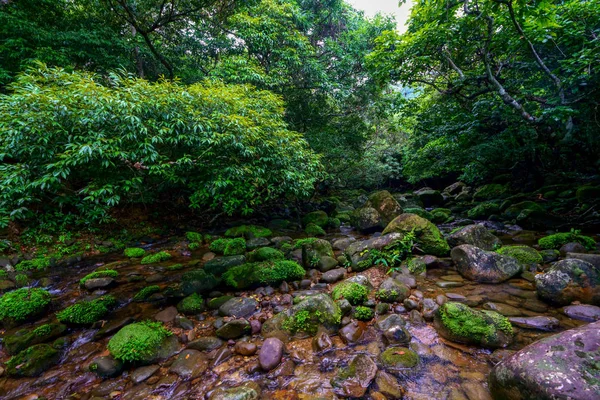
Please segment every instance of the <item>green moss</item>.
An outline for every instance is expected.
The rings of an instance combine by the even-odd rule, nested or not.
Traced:
[[[308,226],[311,223],[323,228],[327,226],[328,220],[328,214],[323,211],[316,211],[309,213],[304,216],[302,221],[304,226]]]
[[[83,301],[76,303],[69,307],[61,311],[56,314],[57,319],[61,322],[77,325],[88,325],[98,321],[105,317],[109,312],[111,308],[115,306],[117,302],[115,298],[111,296],[105,296],[89,301]]]
[[[284,252],[282,253],[287,253],[291,252],[294,248],[292,244],[288,243],[282,243],[280,247],[280,251]]]
[[[589,250],[594,250],[596,243],[592,238],[588,236],[582,235],[577,231],[572,231],[567,233],[558,233],[548,236],[539,239],[538,243],[542,249],[558,249],[564,245],[568,243],[575,242],[579,243],[584,246]]]
[[[403,213],[388,224],[383,233],[383,235],[394,232],[400,233],[406,235],[410,233],[414,233],[416,246],[425,253],[438,256],[444,256],[449,253],[450,249],[448,244],[437,227],[431,222],[414,214]]]
[[[334,300],[346,299],[353,305],[357,305],[362,304],[367,300],[368,292],[367,288],[360,284],[355,282],[350,282],[346,281],[341,283],[334,287],[332,292],[332,296]]]
[[[191,242],[195,242],[201,244],[203,243],[204,238],[202,234],[201,233],[193,232],[186,232],[185,236],[188,241]]]
[[[119,275],[117,271],[108,269],[109,270],[101,270],[90,273],[80,280],[80,286],[84,286],[86,281],[90,279],[103,278],[108,277],[115,278]]]
[[[425,262],[420,259],[416,258],[411,258],[413,259],[408,260],[407,267],[410,272],[414,274],[421,274],[425,272],[426,270],[426,266]]]
[[[521,212],[525,210],[540,211],[545,211],[543,207],[537,203],[530,201],[526,201],[511,205],[504,210],[504,214],[507,218],[512,219],[517,218]]]
[[[44,312],[51,302],[51,295],[45,290],[37,288],[21,288],[3,295],[0,299],[0,322],[10,321],[21,322],[37,316]]]
[[[165,268],[169,271],[173,271],[180,270],[186,267],[183,264],[179,263],[171,265],[170,265]]]
[[[178,311],[184,314],[197,314],[203,312],[205,308],[204,301],[202,297],[196,293],[186,297],[178,303],[177,308]]]
[[[431,211],[431,215],[432,215],[431,221],[435,222],[436,223],[444,223],[449,221],[452,219],[451,214],[452,214],[451,210],[444,208],[438,208]]]
[[[467,213],[468,218],[473,219],[483,219],[495,214],[499,213],[500,209],[499,205],[495,203],[489,202],[485,202],[487,203],[482,203],[469,210]]]
[[[126,362],[150,362],[157,357],[163,341],[173,333],[168,330],[159,322],[142,322],[130,324],[124,327],[108,342],[108,349],[114,358]]]
[[[287,261],[280,260],[276,261],[271,261],[255,263],[249,263],[231,268],[223,274],[223,279],[226,284],[237,289],[245,288],[257,284],[275,284],[284,281],[291,281],[300,279],[305,275],[305,271],[298,263],[291,261]]]
[[[189,295],[195,293],[200,293],[214,289],[218,285],[220,281],[212,274],[208,273],[201,269],[187,272],[183,274],[182,279],[181,287],[184,294]]]
[[[133,298],[133,301],[140,302],[147,300],[149,297],[156,293],[160,292],[160,287],[157,285],[153,285],[142,288]]]
[[[357,306],[354,311],[353,316],[357,319],[363,321],[370,321],[374,316],[374,312],[372,308],[361,306]]]
[[[52,326],[49,324],[44,324],[34,329],[33,333],[35,336],[42,337],[50,335],[52,331]]]
[[[282,251],[269,247],[263,247],[257,249],[253,251],[248,254],[247,258],[250,262],[269,261],[281,260],[285,259],[285,255]]]
[[[269,229],[264,227],[253,225],[243,225],[241,226],[235,227],[228,229],[225,233],[225,237],[242,237],[249,238],[268,237],[272,236],[272,231]]]
[[[9,359],[6,363],[6,369],[9,375],[21,377],[33,377],[39,375],[55,364],[60,360],[60,354],[57,350],[46,344],[37,344],[26,349]]]
[[[124,250],[124,254],[126,257],[133,258],[139,258],[143,257],[146,253],[145,249],[139,248],[127,248]]]
[[[498,184],[488,184],[479,188],[474,194],[473,198],[477,200],[488,200],[502,198],[507,196],[508,189],[506,185]]]
[[[327,224],[328,227],[336,229],[340,227],[341,226],[341,222],[339,218],[335,217],[336,218],[329,218]]]
[[[339,324],[341,317],[341,313],[329,316],[318,310],[302,310],[297,312],[289,318],[288,317],[282,325],[282,328],[292,333],[303,332],[313,335],[317,332],[320,325],[327,324]]]
[[[168,252],[164,251],[161,251],[156,253],[146,256],[141,260],[141,264],[144,264],[142,265],[157,263],[168,260],[173,257]]]
[[[385,289],[380,289],[375,293],[376,298],[383,302],[394,302],[397,298],[399,293],[395,290]]]
[[[246,240],[240,237],[240,238],[231,239],[226,245],[223,254],[226,256],[241,255],[245,254],[246,250]]]
[[[47,269],[51,266],[51,258],[47,257],[40,258],[36,258],[31,260],[24,260],[20,262],[15,266],[15,270],[19,272],[30,271],[39,271]]]
[[[295,241],[294,245],[294,249],[298,249],[301,248],[306,245],[311,245],[315,243],[320,239],[312,237],[311,238],[299,239]]]
[[[305,229],[305,233],[310,236],[324,236],[326,233],[324,229],[317,225],[313,223],[311,223],[307,225]]]
[[[188,248],[193,251],[199,249],[201,246],[201,244],[196,242],[193,242],[188,244]]]
[[[17,274],[14,279],[15,279],[15,282],[18,287],[23,287],[28,286],[29,282],[29,279],[27,275],[23,274]]]
[[[8,276],[8,274],[6,270],[2,269],[0,269],[0,279],[6,279]]]
[[[453,336],[461,338],[467,338],[474,342],[483,343],[493,341],[496,334],[497,329],[499,329],[508,335],[512,335],[513,331],[512,326],[507,318],[495,312],[489,311],[485,311],[481,313],[475,312],[470,308],[464,304],[452,302],[447,302],[442,305],[438,311],[444,326]],[[491,325],[489,320],[483,317],[484,314],[491,318],[494,323]]]
[[[403,347],[390,347],[383,352],[380,356],[381,361],[384,366],[393,369],[406,369],[413,368],[419,364],[419,356],[413,351],[407,348]]]
[[[512,257],[518,260],[520,263],[528,265],[531,264],[539,264],[543,262],[543,258],[538,251],[528,246],[505,246],[497,250],[498,253]]]

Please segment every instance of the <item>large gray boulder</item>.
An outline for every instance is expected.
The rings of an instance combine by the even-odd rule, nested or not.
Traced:
[[[516,259],[493,252],[486,251],[472,245],[465,244],[456,247],[452,249],[451,254],[452,259],[456,265],[457,271],[464,277],[471,280],[482,283],[500,283],[518,274],[522,271],[522,266]]]
[[[403,212],[402,208],[396,199],[387,191],[383,190],[374,193],[370,195],[367,201],[362,207],[357,209],[352,213],[351,220],[353,225],[358,229],[365,232],[370,232],[383,229],[386,225]]]
[[[481,225],[475,224],[471,225],[468,225],[453,233],[449,236],[447,240],[450,246],[454,247],[465,244],[472,245],[484,250],[489,251],[499,248],[502,244],[499,238],[494,235]]]
[[[565,259],[555,263],[548,271],[535,277],[537,293],[541,299],[554,304],[561,305],[567,305],[574,301],[579,301],[583,303],[590,304],[600,305],[600,269],[585,261],[577,259]]]
[[[403,234],[399,233],[391,233],[389,234],[372,238],[367,240],[359,241],[353,243],[348,246],[345,251],[347,258],[351,261],[353,271],[361,271],[367,268],[362,268],[361,262],[369,259],[369,250],[374,250],[372,249],[380,250],[398,240],[403,239]],[[370,268],[370,264],[365,266]]]
[[[566,331],[543,339],[525,347],[496,365],[492,371],[489,378],[490,389],[495,399],[512,400],[554,400],[558,399],[583,400],[600,399],[600,322],[595,322],[584,326]]]

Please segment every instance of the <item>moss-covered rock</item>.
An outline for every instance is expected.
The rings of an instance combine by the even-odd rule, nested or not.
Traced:
[[[105,270],[101,270],[95,271],[87,275],[83,278],[80,281],[80,286],[85,286],[86,282],[89,280],[101,278],[115,278],[118,276],[118,272],[115,270],[107,269]]]
[[[141,264],[145,265],[146,264],[150,264],[157,263],[168,260],[173,257],[168,252],[164,251],[162,251],[146,256],[141,260]]]
[[[401,302],[410,295],[410,289],[404,284],[392,278],[388,278],[382,282],[377,291],[376,296],[380,301],[388,303]]]
[[[364,398],[368,388],[375,377],[377,373],[377,366],[373,360],[366,354],[358,354],[351,361],[347,368],[341,368],[338,373],[330,382],[334,390],[335,394],[344,398]]]
[[[551,303],[562,306],[567,305],[574,301],[578,301],[589,304],[600,305],[600,268],[597,267],[585,261],[573,258],[568,258],[557,262],[547,271],[535,277],[537,293],[540,298]]]
[[[407,208],[403,211],[406,213],[416,214],[417,215],[428,220],[432,221],[434,217],[433,217],[432,213],[422,208],[417,207],[413,207],[411,208]]]
[[[180,301],[177,305],[177,310],[182,313],[188,315],[199,314],[205,310],[205,305],[204,300],[201,296],[195,293],[186,297]]]
[[[78,325],[89,325],[94,323],[105,317],[117,303],[116,299],[111,296],[104,296],[102,297],[88,301],[81,301],[76,303],[57,313],[56,316],[59,321],[69,324]]]
[[[254,285],[263,284],[273,285],[285,281],[291,281],[300,279],[304,276],[306,271],[300,265],[293,261],[277,260],[279,261],[269,261],[254,263],[249,263],[234,267],[228,270],[223,276],[223,281],[228,285],[234,288],[239,289],[246,288]]]
[[[296,241],[294,247],[302,249],[302,263],[305,268],[316,267],[323,256],[326,256],[334,258],[335,256],[331,244],[326,240],[315,238],[309,238]]]
[[[22,329],[10,335],[5,335],[3,342],[4,347],[9,354],[14,355],[34,345],[44,343],[57,338],[65,332],[67,328],[65,324],[51,323],[39,326],[34,329]]]
[[[19,377],[33,377],[38,376],[56,364],[60,361],[60,353],[55,349],[49,345],[45,344],[38,344],[22,351],[7,361],[6,366],[6,370],[10,376]]]
[[[311,223],[323,228],[327,226],[328,220],[329,217],[325,211],[315,211],[307,214],[303,217],[302,221],[304,226],[306,227]]]
[[[485,219],[492,215],[499,213],[500,209],[499,204],[492,202],[484,202],[474,207],[467,212],[468,218],[473,219]]]
[[[232,267],[244,264],[247,260],[244,255],[238,255],[232,256],[217,257],[210,260],[205,263],[204,267],[204,271],[209,274],[216,276],[220,276]]]
[[[490,251],[498,249],[502,244],[500,239],[487,230],[484,226],[477,224],[473,224],[458,228],[458,230],[452,232],[448,239],[448,243],[453,247],[465,244],[472,245],[484,250]]]
[[[505,246],[497,250],[498,253],[515,258],[522,264],[524,265],[539,264],[543,262],[543,258],[538,251],[528,246],[520,245],[514,246]]]
[[[453,302],[446,302],[439,308],[434,317],[434,324],[440,335],[449,340],[463,343],[480,345],[484,347],[497,348],[505,347],[512,343],[513,337],[513,333],[512,326],[507,318],[498,313],[491,311],[479,311],[472,309],[465,304]]]
[[[600,186],[585,185],[578,188],[576,192],[576,196],[577,200],[580,204],[585,204],[598,202],[600,198]]]
[[[316,295],[307,297],[287,310],[278,314],[263,324],[262,331],[263,335],[270,336],[279,331],[284,330],[294,333],[301,332],[309,334],[315,334],[320,326],[331,332],[336,331],[340,324],[342,313],[337,304],[327,294],[318,294]]]
[[[126,257],[133,258],[140,258],[145,256],[146,252],[144,249],[140,248],[127,248],[124,250],[124,254]]]
[[[326,233],[324,229],[317,225],[313,223],[309,223],[306,227],[305,229],[305,233],[310,236],[324,236]]]
[[[414,232],[416,239],[416,244],[424,253],[439,256],[447,255],[450,249],[448,244],[437,227],[431,222],[414,214],[402,214],[393,220],[385,229],[382,234],[385,235],[394,232],[405,234],[410,232]]]
[[[161,289],[158,285],[151,285],[141,289],[133,298],[133,301],[140,302],[146,301],[151,296],[154,294],[159,293]]]
[[[586,249],[591,250],[595,248],[596,244],[595,240],[591,237],[579,234],[577,231],[571,231],[573,232],[558,233],[541,238],[538,242],[539,246],[543,249],[559,249],[564,245],[568,243],[579,243],[586,247]]]
[[[382,190],[383,191],[378,191],[370,195],[368,201],[371,207],[375,209],[381,217],[381,221],[383,225],[386,225],[399,215],[403,213],[402,207],[400,205],[397,201],[388,191]]]
[[[405,347],[390,347],[380,354],[380,359],[383,366],[386,370],[393,373],[400,372],[406,373],[415,368],[419,365],[420,359],[417,353]]]
[[[453,219],[451,210],[450,210],[446,208],[437,208],[431,211],[431,221],[435,223],[441,224],[444,223],[449,222]]]
[[[131,324],[124,327],[111,338],[108,344],[108,350],[115,359],[125,362],[134,362],[142,364],[148,364],[154,362],[159,358],[161,347],[165,341],[172,333],[168,330],[159,322],[141,322]]]
[[[231,239],[226,239],[224,238],[215,240],[210,244],[209,249],[214,252],[220,254],[227,256],[241,255],[245,254],[246,250],[246,240],[242,237]]]
[[[207,292],[215,288],[221,281],[212,274],[208,273],[204,270],[200,269],[200,270],[189,271],[182,275],[181,282],[181,289],[184,295],[190,295],[194,293],[202,293]]]
[[[505,218],[510,219],[516,219],[520,215],[522,211],[527,210],[532,210],[544,212],[544,208],[539,204],[532,201],[525,201],[515,204],[511,205],[505,209],[503,214]]]
[[[476,200],[485,200],[498,199],[503,198],[508,196],[508,189],[506,185],[500,184],[487,184],[477,189],[472,197]]]
[[[38,257],[30,260],[22,260],[15,266],[15,270],[19,272],[32,271],[41,271],[46,269],[53,265],[53,259],[49,257]]]
[[[461,245],[452,249],[451,256],[456,266],[457,271],[464,277],[471,280],[482,283],[500,283],[516,275],[522,271],[523,267],[516,259],[493,252],[488,252],[471,245]]]
[[[364,286],[358,283],[349,281],[345,281],[340,283],[333,288],[332,294],[332,298],[335,300],[347,299],[352,305],[359,305],[364,303],[367,299],[368,293],[368,289]]]
[[[29,320],[39,316],[45,312],[50,304],[51,300],[50,293],[45,290],[37,288],[21,288],[3,295],[0,299],[0,322],[6,325],[10,325],[14,323],[18,323]]]
[[[363,306],[358,306],[354,309],[353,316],[354,318],[361,321],[370,321],[374,316],[374,310],[371,308]]]
[[[247,239],[263,237],[268,237],[272,236],[272,231],[269,229],[261,226],[253,225],[244,225],[240,226],[229,228],[225,233],[225,237],[243,237]]]
[[[286,258],[283,252],[274,248],[270,247],[261,247],[251,252],[246,256],[249,262],[271,261],[282,260]]]

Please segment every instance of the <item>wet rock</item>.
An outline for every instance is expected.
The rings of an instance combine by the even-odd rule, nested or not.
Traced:
[[[255,299],[247,297],[236,297],[230,299],[223,304],[219,308],[219,315],[232,317],[239,318],[244,318],[248,317],[252,315],[257,311],[258,305],[257,301]]]
[[[201,337],[187,344],[187,348],[202,351],[211,351],[215,349],[220,348],[224,343],[222,340],[216,337],[212,337]]]
[[[345,315],[352,311],[352,306],[348,300],[346,299],[339,299],[341,300],[337,300],[336,303],[339,307],[342,313],[342,315]]]
[[[306,268],[310,268],[314,265],[315,261],[318,262],[322,257],[327,256],[333,258],[335,258],[331,244],[327,240],[321,239],[311,239],[313,240],[304,241],[302,244],[301,255],[302,253],[302,265]]]
[[[344,251],[348,246],[356,241],[357,240],[353,237],[346,237],[348,238],[337,239],[333,241],[332,246],[333,248],[337,250]]]
[[[229,348],[226,347],[219,349],[214,356],[214,358],[210,364],[211,368],[213,368],[217,366],[231,358],[233,355],[232,351]]]
[[[327,271],[323,274],[321,278],[321,281],[328,283],[334,283],[344,278],[346,274],[346,269],[344,268],[338,268]]]
[[[485,347],[495,348],[508,346],[513,341],[513,333],[511,324],[504,316],[492,311],[481,311],[475,310],[461,303],[451,302],[447,302],[439,308],[434,317],[434,325],[439,334],[446,339],[460,343],[475,344]]]
[[[380,315],[387,314],[389,311],[391,307],[390,304],[386,303],[379,303],[375,306],[375,310],[376,314]]]
[[[402,239],[403,235],[398,233],[392,233],[390,234],[372,238],[352,243],[345,251],[347,258],[351,261],[352,269],[355,271],[361,271],[371,266],[371,264],[367,262],[369,258],[369,250],[380,250],[398,240]]]
[[[243,255],[237,255],[233,256],[227,256],[214,258],[206,262],[203,269],[206,273],[212,274],[216,276],[220,276],[232,267],[244,264],[246,261],[246,257]]]
[[[498,313],[508,317],[512,316],[513,317],[522,315],[522,312],[517,308],[506,304],[500,303],[487,302],[483,306],[484,309],[494,311]]]
[[[516,275],[522,271],[522,267],[516,259],[493,252],[483,250],[471,245],[461,245],[452,249],[451,256],[456,265],[458,272],[464,277],[471,280],[482,283],[500,283]]]
[[[363,336],[365,329],[365,323],[357,321],[353,321],[341,328],[338,333],[340,337],[346,344],[350,344],[359,342]]]
[[[259,400],[261,397],[261,390],[259,385],[255,382],[248,382],[240,386],[232,388],[218,388],[213,391],[210,396],[208,400]]]
[[[581,327],[563,332],[527,346],[495,366],[490,375],[489,383],[491,391],[495,398],[513,400],[538,399],[579,399],[584,400],[597,398],[600,388],[600,369],[597,365],[600,354],[600,322],[595,322]]]
[[[420,308],[419,307],[419,301],[415,298],[408,298],[403,301],[403,303],[404,307],[408,310],[412,310]]]
[[[268,239],[264,237],[259,237],[255,238],[252,238],[246,241],[246,246],[248,250],[253,250],[261,247],[265,247],[270,245],[271,241]]]
[[[410,288],[413,289],[417,287],[417,283],[415,278],[411,276],[402,274],[398,274],[394,276],[393,277],[393,278],[400,282],[401,282]]]
[[[169,307],[162,311],[161,311],[155,315],[155,320],[160,321],[164,323],[170,323],[174,321],[176,316],[177,316],[178,312],[176,307]]]
[[[411,310],[409,313],[409,320],[412,325],[416,326],[421,325],[425,323],[425,321],[421,313],[417,310]]]
[[[249,322],[245,319],[234,319],[226,323],[215,332],[218,337],[225,339],[235,339],[251,332],[251,327]]]
[[[404,393],[404,389],[400,386],[397,380],[393,375],[389,374],[384,371],[378,371],[375,380],[378,389],[381,393],[389,398],[396,399],[401,399]]]
[[[492,400],[492,398],[487,390],[481,383],[477,382],[467,382],[462,384],[462,388],[464,392],[469,400]]]
[[[448,238],[448,244],[453,247],[459,246],[465,244],[472,245],[486,251],[491,251],[501,247],[502,244],[499,238],[492,234],[484,227],[481,225],[475,224],[473,225],[468,225],[453,233]]]
[[[175,321],[176,325],[185,330],[190,330],[194,328],[194,325],[192,321],[187,318],[178,315],[177,317],[176,315]]]
[[[46,344],[38,344],[22,351],[10,359],[10,362],[5,365],[8,375],[16,377],[34,377],[41,374],[55,365],[60,361],[60,353],[52,347]]]
[[[562,246],[559,250],[560,254],[564,256],[568,253],[585,253],[587,252],[586,248],[582,244],[575,242],[570,242],[572,243],[567,243]]]
[[[390,347],[383,352],[380,356],[381,363],[388,372],[396,373],[401,372],[405,374],[419,365],[420,361],[418,354],[408,348],[402,347]]]
[[[334,258],[329,256],[324,256],[319,259],[319,261],[317,265],[318,269],[322,272],[326,272],[333,269],[334,268],[338,265],[338,261]]]
[[[277,338],[273,337],[265,340],[259,352],[259,363],[262,369],[266,371],[269,371],[275,368],[280,363],[283,356],[284,346],[283,342]]]
[[[113,335],[111,334],[115,333],[125,326],[135,321],[133,317],[127,317],[113,321],[110,321],[104,326],[94,335],[94,339],[96,340],[106,336]]]
[[[384,281],[380,285],[376,294],[377,297],[380,301],[390,303],[401,302],[410,295],[410,289],[403,283],[396,280],[392,278],[389,278]]]
[[[97,358],[93,360],[89,367],[89,370],[94,372],[99,376],[104,378],[108,378],[117,376],[121,373],[123,369],[123,365],[121,361],[115,359],[111,356],[103,356]]]
[[[67,329],[66,325],[53,323],[44,325],[45,329],[22,329],[11,335],[7,335],[4,337],[3,344],[6,350],[10,355],[14,355],[24,350],[33,345],[48,342],[62,335]]]
[[[450,248],[446,241],[437,227],[429,221],[414,214],[406,213],[399,216],[389,223],[383,232],[384,235],[394,232],[404,235],[412,231],[416,236],[416,245],[423,253],[438,256],[445,256],[449,252]]]
[[[558,260],[560,253],[556,250],[552,249],[549,249],[545,250],[540,250],[539,253],[541,255],[543,263],[547,264],[548,263],[554,262]],[[577,257],[572,257],[575,258],[579,258]]]
[[[221,295],[210,299],[208,302],[208,308],[213,309],[218,309],[229,300],[234,298],[234,296],[225,295]]]
[[[438,287],[446,289],[462,287],[464,284],[463,282],[447,281],[437,281],[436,284]]]
[[[319,352],[332,348],[333,344],[331,339],[327,333],[323,331],[319,331],[315,336],[312,341],[312,345],[313,351],[318,353]]]
[[[245,356],[251,356],[255,354],[257,350],[257,348],[256,344],[248,342],[246,342],[240,341],[236,343],[234,347],[234,351],[238,354]]]
[[[512,324],[523,328],[539,330],[544,331],[552,331],[558,328],[559,324],[559,320],[555,318],[551,317],[541,316],[537,316],[533,317],[513,317],[508,319]]]
[[[262,326],[261,322],[258,320],[251,320],[250,323],[251,328],[251,332],[254,336],[254,334],[258,334],[261,330]]]
[[[538,295],[541,299],[554,304],[561,305],[567,305],[576,300],[588,304],[600,305],[600,269],[587,262],[576,259],[564,259],[556,263],[546,272],[535,277],[537,291]]]
[[[589,263],[593,265],[596,269],[600,269],[600,254],[587,254],[572,252],[568,253],[567,253],[566,257],[570,259],[578,259]]]
[[[377,318],[376,324],[377,328],[382,331],[383,334],[389,343],[394,344],[407,344],[411,341],[411,336],[405,326],[406,324],[403,318],[396,314],[392,314]]]
[[[570,318],[591,322],[600,320],[600,307],[592,305],[573,305],[571,306],[564,307],[563,312],[566,315]]]
[[[439,306],[433,299],[427,298],[423,300],[423,308],[422,313],[425,320],[429,321],[433,320],[435,312],[436,312]]]
[[[132,372],[130,377],[132,382],[136,384],[143,382],[149,378],[161,368],[157,365],[148,365],[150,366],[145,366],[137,368]]]
[[[183,379],[195,379],[204,373],[208,368],[208,361],[206,356],[198,350],[186,349],[179,354],[171,366],[168,372],[175,373]]]
[[[331,384],[334,388],[334,392],[338,395],[351,398],[360,398],[364,396],[369,386],[374,379],[378,369],[374,361],[368,356],[364,354],[357,354],[353,359],[347,368],[341,370],[336,377],[331,380]]]
[[[116,284],[116,280],[114,278],[108,277],[104,277],[102,278],[97,278],[87,279],[84,284],[84,287],[88,290],[94,290],[107,288],[111,287]]]

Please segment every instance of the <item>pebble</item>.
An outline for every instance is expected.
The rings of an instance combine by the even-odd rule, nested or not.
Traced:
[[[235,352],[243,356],[251,356],[255,354],[257,350],[257,348],[256,344],[248,342],[240,341],[235,344],[234,349]]]
[[[460,282],[441,281],[437,281],[436,284],[438,287],[443,288],[455,288],[464,286],[464,283]]]
[[[283,342],[277,338],[273,337],[267,339],[264,341],[259,353],[259,363],[262,369],[266,371],[270,371],[279,365],[283,356],[284,346]]]

